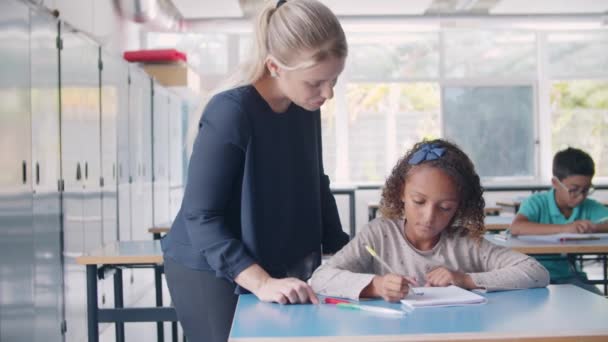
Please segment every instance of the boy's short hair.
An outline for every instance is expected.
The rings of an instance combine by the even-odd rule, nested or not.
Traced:
[[[559,151],[555,154],[553,161],[553,176],[561,180],[567,177],[575,175],[580,175],[593,177],[595,172],[594,161],[587,153],[579,149],[568,147],[567,149]]]

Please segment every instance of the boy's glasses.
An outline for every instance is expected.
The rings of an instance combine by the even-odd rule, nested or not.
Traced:
[[[585,197],[590,195],[596,190],[592,187],[584,188],[579,188],[571,189],[569,188],[558,179],[556,177],[555,179],[559,185],[568,192],[569,196],[573,198],[577,198],[581,196]]]

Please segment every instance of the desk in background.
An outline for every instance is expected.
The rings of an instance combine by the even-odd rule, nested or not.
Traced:
[[[352,239],[355,235],[356,231],[356,214],[355,210],[356,206],[356,201],[355,197],[356,187],[331,187],[331,191],[333,195],[347,195],[349,199],[349,234]]]
[[[486,216],[484,222],[485,227],[487,231],[499,231],[504,230],[509,228],[511,224],[514,217],[512,216]]]
[[[519,239],[515,236],[511,237],[505,241],[497,238],[496,235],[486,234],[485,239],[495,244],[513,249],[522,253],[530,255],[557,254],[566,254],[572,257],[579,255],[599,255],[602,261],[603,267],[603,280],[590,280],[589,283],[594,284],[602,284],[604,288],[604,295],[608,294],[608,267],[607,263],[608,247],[608,239],[571,241],[556,243],[558,242],[532,241]],[[576,262],[571,257],[571,262]]]
[[[151,240],[146,241],[118,241],[110,243],[97,250],[76,258],[77,263],[86,266],[87,300],[88,342],[95,342],[99,341],[99,323],[116,323],[116,340],[120,342],[124,341],[124,322],[157,322],[158,341],[164,341],[163,321],[173,321],[173,341],[177,340],[177,317],[173,307],[162,307],[162,286],[161,279],[163,258],[159,240]],[[150,307],[124,308],[123,298],[122,267],[153,267],[155,274],[156,307]],[[97,286],[98,274],[102,277],[109,273],[113,275],[115,309],[99,309],[98,304],[98,291]]]
[[[309,341],[361,341],[478,341],[482,340],[505,341],[546,341],[556,339],[560,341],[604,341],[608,339],[608,326],[604,320],[608,315],[608,300],[572,285],[551,285],[547,288],[487,293],[488,303],[483,305],[418,309],[402,317],[389,316],[362,311],[343,310],[332,305],[284,305],[260,302],[254,295],[241,295],[238,301],[229,340],[233,342],[292,341],[304,342]],[[401,308],[401,304],[394,304],[374,299],[364,304],[395,308]]]

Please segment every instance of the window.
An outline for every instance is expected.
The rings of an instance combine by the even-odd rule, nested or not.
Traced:
[[[434,138],[439,136],[439,86],[435,83],[351,83],[346,86],[347,139],[346,146],[347,157],[335,152],[339,150],[333,134],[336,130],[333,125],[340,122],[333,117],[336,112],[335,100],[323,108],[324,153],[326,173],[336,175],[339,182],[382,182],[396,161],[417,141],[423,138]],[[340,172],[335,170],[345,170]]]
[[[596,165],[596,176],[603,177],[608,177],[608,81],[577,80],[573,81],[560,81],[554,82],[551,89],[552,127],[552,154],[569,146],[582,149],[591,155]]]
[[[348,67],[350,71],[349,78],[354,81],[381,81],[427,78],[438,78],[439,69],[438,32],[420,32],[418,33],[374,34],[349,34],[349,50]]]
[[[536,65],[536,38],[534,33],[525,31],[483,30],[446,30],[443,36],[443,41],[445,45],[444,72],[446,78],[463,78],[470,77],[474,78],[498,76],[507,78],[520,77],[534,77]]]
[[[535,176],[534,98],[532,86],[498,86],[492,87],[482,86],[476,87],[448,86],[443,88],[443,113],[445,137],[457,143],[469,156],[473,161],[480,177],[516,177],[520,176],[529,177]]]
[[[550,75],[557,78],[563,77],[584,76],[593,77],[604,76],[608,76],[608,32],[574,32],[566,33],[552,34],[548,35],[548,67]]]

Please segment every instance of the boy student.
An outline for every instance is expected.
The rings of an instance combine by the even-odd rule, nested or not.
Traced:
[[[593,159],[585,152],[575,148],[568,148],[556,153],[553,160],[553,175],[552,182],[553,188],[549,191],[532,195],[523,202],[511,226],[511,234],[516,235],[534,235],[564,233],[585,233],[608,232],[608,208],[594,200],[587,198],[593,191],[592,181],[595,171]],[[565,256],[553,255],[536,257],[549,270],[552,284],[570,283],[589,290],[596,293],[601,294],[595,286],[586,283],[586,274],[571,264]]]

